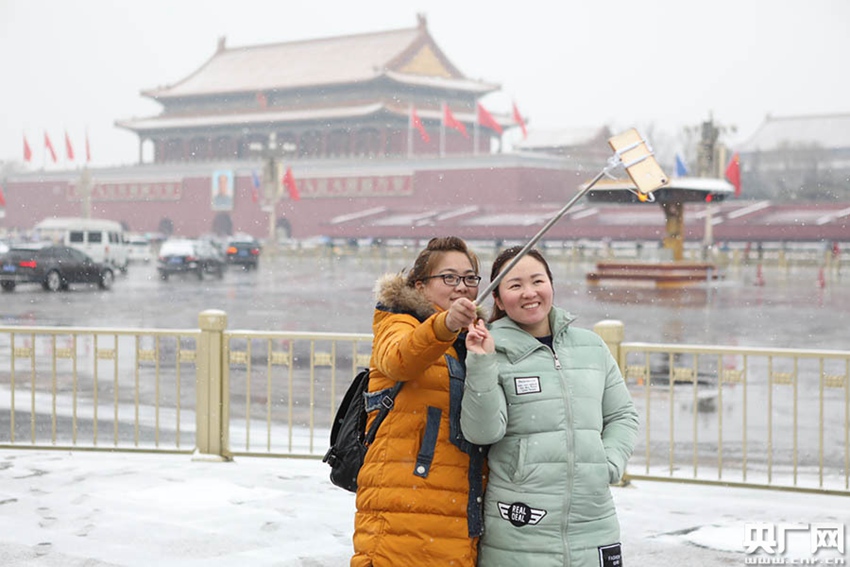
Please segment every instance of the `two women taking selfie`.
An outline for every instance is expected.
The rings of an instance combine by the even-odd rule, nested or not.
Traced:
[[[622,565],[619,526],[609,485],[620,480],[637,438],[638,416],[617,365],[604,342],[595,333],[572,326],[573,317],[555,305],[551,270],[541,253],[533,249],[505,274],[493,294],[493,313],[486,325],[475,302],[480,279],[478,259],[460,238],[433,238],[407,275],[386,275],[377,283],[370,393],[378,393],[405,382],[367,454],[359,476],[352,567],[446,566],[517,567],[612,567]],[[504,250],[493,263],[491,282],[520,251],[521,247]]]

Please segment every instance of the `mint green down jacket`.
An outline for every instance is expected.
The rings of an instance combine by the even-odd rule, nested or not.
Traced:
[[[571,327],[572,317],[557,307],[549,315],[554,349],[547,347],[506,317],[492,323],[490,331],[496,341],[496,353],[487,355],[469,353],[460,424],[465,437],[474,444],[491,445],[489,452],[489,475],[484,508],[484,532],[480,544],[478,567],[599,567],[600,547],[620,543],[619,526],[609,484],[620,480],[635,443],[638,429],[638,416],[617,365],[605,343],[592,331]]]

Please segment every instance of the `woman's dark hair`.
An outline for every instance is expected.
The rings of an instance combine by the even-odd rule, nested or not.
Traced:
[[[406,278],[406,285],[413,287],[417,281],[421,281],[431,275],[431,272],[444,253],[454,251],[460,252],[466,255],[469,259],[476,276],[480,271],[479,260],[476,254],[469,249],[464,240],[458,237],[453,236],[432,238],[424,249],[420,252]]]
[[[490,277],[491,283],[499,275],[505,265],[509,263],[514,257],[516,257],[523,248],[523,246],[515,246],[504,250],[497,256],[492,265]],[[531,249],[525,254],[538,260],[544,267],[550,282],[553,282],[551,270],[547,262],[541,253],[536,249]],[[493,310],[490,317],[489,322],[498,320],[506,315],[505,311],[499,308],[494,302]],[[499,297],[499,289],[497,285],[493,292],[494,299]]]

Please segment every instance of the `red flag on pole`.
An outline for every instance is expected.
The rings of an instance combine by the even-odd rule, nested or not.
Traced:
[[[25,162],[30,162],[32,158],[32,152],[25,135],[23,137],[23,157]]]
[[[86,130],[85,146],[86,156],[86,162],[90,162],[91,160],[90,147],[88,133]]]
[[[267,108],[268,104],[268,100],[266,95],[262,92],[257,92],[256,97],[258,103],[260,107],[264,109]]]
[[[284,187],[288,190],[291,201],[296,201],[300,200],[300,196],[291,168],[287,167],[283,180]]]
[[[417,129],[419,133],[422,140],[426,143],[430,143],[430,137],[423,125],[420,118],[417,113],[415,107],[411,107],[411,118],[412,126]]]
[[[49,150],[52,159],[55,164],[57,161],[57,156],[47,132],[45,130],[44,137],[44,141],[46,149]]]
[[[443,107],[444,109],[444,122],[445,126],[449,127],[458,131],[466,138],[468,139],[469,135],[464,124],[458,121],[454,116],[447,104],[444,103]]]
[[[74,153],[73,148],[68,134],[66,130],[65,135],[65,139],[66,153],[67,157],[70,161],[74,161]]]
[[[1,185],[0,188],[0,207],[4,207],[6,206],[6,202],[2,187]]]
[[[735,151],[725,171],[725,178],[735,187],[735,197],[740,197],[741,193],[740,161],[739,153]]]
[[[523,139],[527,139],[527,131],[525,122],[515,102],[513,104],[513,119],[520,127],[523,135]]]
[[[493,130],[500,134],[503,132],[503,128],[483,106],[479,103],[477,103],[477,118],[479,125],[484,126]]]

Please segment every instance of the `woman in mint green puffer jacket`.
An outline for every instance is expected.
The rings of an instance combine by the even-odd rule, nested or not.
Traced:
[[[462,435],[475,444],[490,445],[488,485],[485,494],[484,534],[480,540],[479,567],[618,567],[622,565],[619,526],[609,484],[620,480],[635,443],[639,418],[617,365],[604,342],[595,333],[571,326],[572,317],[553,305],[552,277],[547,263],[538,251],[532,250],[509,271],[494,292],[495,307],[489,330],[482,321],[470,326],[467,341],[467,374],[461,414]],[[494,262],[491,281],[521,249],[517,247],[504,251]]]

